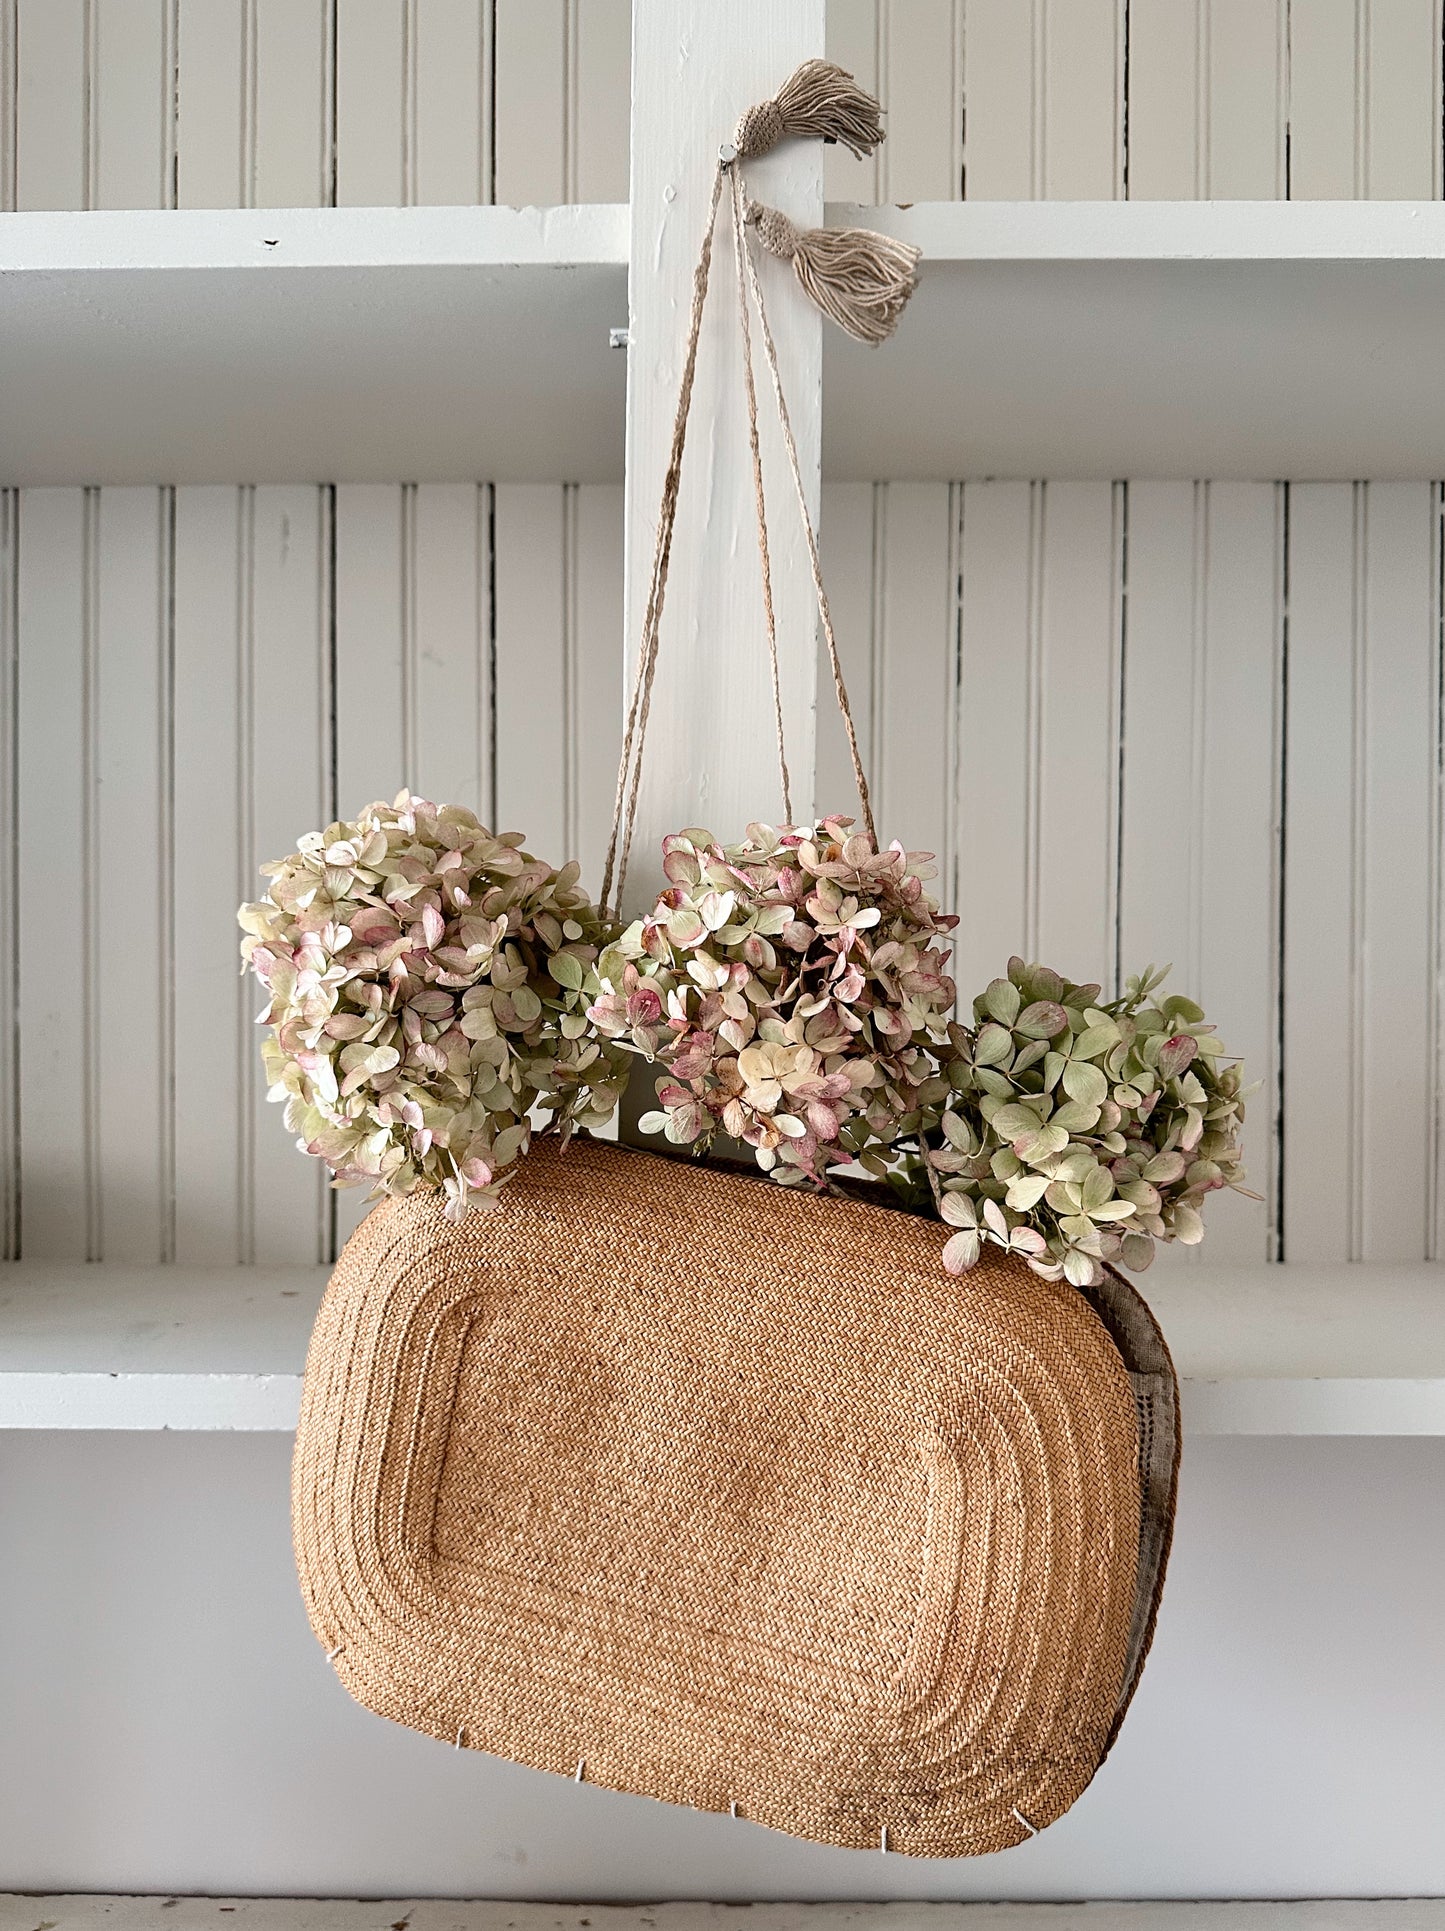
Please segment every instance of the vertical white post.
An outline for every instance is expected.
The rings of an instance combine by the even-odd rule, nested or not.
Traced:
[[[732,842],[752,818],[778,823],[782,810],[757,554],[756,520],[745,414],[728,194],[725,188],[715,239],[711,289],[693,399],[635,838],[624,909],[634,914],[651,901],[661,882],[659,839],[668,831],[701,824]],[[771,96],[799,63],[824,52],[825,0],[634,0],[632,19],[632,156],[625,592],[627,689],[631,690],[691,309],[693,276],[719,148],[747,106]],[[785,723],[795,819],[807,819],[813,807],[816,616],[805,548],[756,328],[754,334]],[[821,320],[794,285],[791,269],[767,257],[760,263],[811,514],[818,514],[821,434]],[[822,221],[822,144],[796,140],[748,166],[749,191],[806,227]]]

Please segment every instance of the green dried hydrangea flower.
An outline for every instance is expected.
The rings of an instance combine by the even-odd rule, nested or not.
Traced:
[[[601,956],[589,1016],[604,1035],[668,1069],[657,1088],[660,1110],[642,1117],[642,1128],[704,1152],[719,1130],[753,1148],[758,1165],[784,1182],[825,1184],[830,1168],[856,1160],[880,1177],[946,1103],[950,1087],[940,1071],[955,996],[945,949],[953,924],[925,892],[929,854],[879,849],[845,817],[793,829],[751,824],[744,842],[724,848],[707,831],[691,829],[664,840],[664,868],[671,888]]]
[[[974,1027],[954,1029],[953,1098],[941,1121],[943,1144],[927,1154],[940,1213],[955,1230],[943,1254],[952,1273],[973,1266],[987,1242],[1024,1255],[1037,1272],[1084,1286],[1097,1282],[1104,1262],[1147,1268],[1158,1240],[1195,1244],[1203,1237],[1202,1204],[1210,1191],[1243,1184],[1239,1141],[1245,1112],[1241,1074],[1194,1003],[1178,995],[1154,1000],[1169,968],[1132,978],[1122,999],[1101,1002],[1097,985],[1072,985],[1051,969],[1015,959],[974,1003]]]
[[[531,1141],[531,1110],[541,1108],[565,1135],[610,1119],[626,1080],[627,1054],[597,1038],[586,1017],[583,985],[610,933],[579,883],[575,862],[557,871],[521,849],[521,834],[493,835],[465,808],[438,805],[403,793],[301,840],[298,851],[262,869],[271,882],[263,900],[240,908],[243,958],[268,990],[263,1057],[273,1100],[286,1103],[286,1123],[303,1150],[326,1161],[338,1186],[370,1185],[373,1195],[404,1195],[419,1186],[443,1189],[450,1219],[496,1200],[500,1186]]]

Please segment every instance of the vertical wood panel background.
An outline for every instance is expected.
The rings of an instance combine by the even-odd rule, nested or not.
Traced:
[[[1108,984],[1153,959],[1200,995],[1260,1082],[1248,1136],[1258,1200],[1228,1199],[1212,1215],[1211,1256],[1402,1259],[1445,1251],[1440,1161],[1441,488],[1435,484],[1150,482],[905,484],[884,479],[825,491],[825,558],[862,740],[886,835],[938,852],[944,892],[960,909],[958,977],[972,991],[1019,949]],[[476,483],[100,490],[0,493],[0,1253],[215,1261],[324,1258],[356,1217],[293,1152],[260,1087],[251,989],[235,969],[233,907],[298,831],[405,784],[462,801],[597,877],[610,799],[620,711],[621,490]],[[0,206],[25,208],[534,202],[626,199],[629,6],[615,0],[0,0]],[[1442,0],[831,0],[829,50],[881,94],[890,138],[872,161],[828,154],[828,194],[841,199],[1427,197],[1441,194]],[[824,679],[820,682],[819,803],[850,810],[853,784]]]

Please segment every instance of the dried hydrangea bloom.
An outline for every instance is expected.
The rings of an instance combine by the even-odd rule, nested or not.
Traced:
[[[1014,960],[974,1003],[974,1028],[955,1028],[954,1099],[942,1122],[945,1144],[928,1155],[943,1217],[955,1230],[944,1251],[945,1264],[955,1273],[974,1265],[986,1241],[1024,1255],[1039,1273],[1090,1286],[1107,1262],[1147,1268],[1157,1240],[1197,1243],[1203,1236],[1202,1204],[1210,1192],[1244,1182],[1239,1146],[1245,1108],[1240,1065],[1230,1059],[1198,1006],[1177,994],[1158,1002],[1152,996],[1168,972],[1149,971],[1129,981],[1123,998],[1101,1002],[1097,985],[1072,985],[1051,969]]]
[[[271,882],[263,900],[240,908],[243,958],[267,989],[263,1054],[272,1100],[285,1102],[287,1124],[303,1150],[326,1161],[338,1186],[370,1185],[374,1196],[428,1186],[444,1189],[450,1218],[495,1200],[501,1183],[530,1142],[530,1110],[540,1106],[563,1130],[602,1124],[613,1114],[625,1077],[627,1056],[597,1040],[585,1017],[582,987],[606,937],[597,910],[579,887],[576,863],[555,870],[521,849],[521,834],[493,835],[467,810],[414,798],[402,791],[393,805],[372,804],[357,819],[302,838],[298,851],[262,869]]]
[[[887,1174],[900,1144],[941,1111],[950,1089],[939,1069],[955,995],[945,947],[955,919],[941,915],[925,889],[930,854],[878,849],[845,818],[832,817],[812,826],[782,829],[752,824],[743,843],[724,848],[706,830],[687,830],[664,840],[664,869],[671,888],[601,956],[589,1016],[602,1034],[667,1069],[657,1088],[659,1110],[643,1116],[642,1128],[704,1151],[719,1131],[753,1148],[758,1165],[783,1181],[825,1183],[829,1168],[859,1159],[874,1174]]]

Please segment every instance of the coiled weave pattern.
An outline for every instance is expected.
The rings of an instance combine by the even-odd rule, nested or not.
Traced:
[[[1146,1647],[1168,1533],[1141,1566],[1141,1471],[1134,1383],[1105,1322],[1082,1294],[992,1254],[961,1282],[940,1270],[938,1226],[877,1204],[810,1197],[754,1179],[593,1142],[537,1144],[495,1212],[451,1226],[428,1194],[379,1204],[352,1237],[335,1271],[310,1345],[294,1468],[294,1544],[310,1621],[347,1689],[369,1709],[426,1733],[589,1782],[742,1817],[828,1844],[948,1857],[1009,1847],[1062,1814],[1086,1786],[1112,1737]]]

